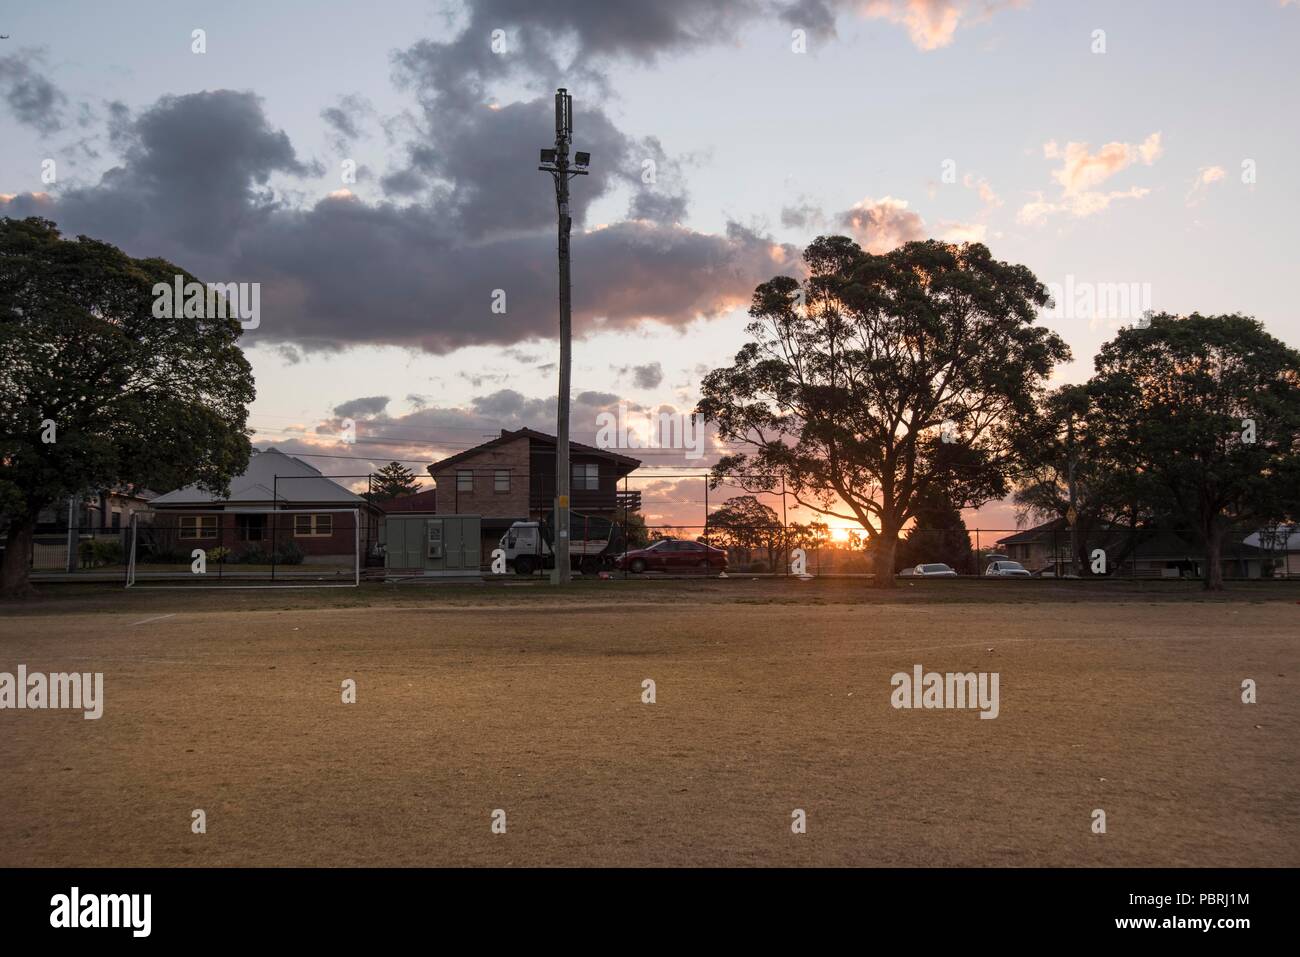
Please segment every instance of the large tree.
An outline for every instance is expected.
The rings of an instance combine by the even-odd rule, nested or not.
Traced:
[[[1035,414],[1025,419],[1016,433],[1020,447],[1021,467],[1015,479],[1014,501],[1023,516],[1042,520],[1075,518],[1061,545],[1068,545],[1075,569],[1083,576],[1092,575],[1091,549],[1099,543],[1112,541],[1119,530],[1126,529],[1128,542],[1133,542],[1132,530],[1146,515],[1138,502],[1132,470],[1118,459],[1106,443],[1095,395],[1087,384],[1070,384],[1044,395]],[[1111,555],[1112,562],[1120,559],[1122,555]]]
[[[372,498],[379,502],[385,502],[401,496],[409,495],[418,492],[419,486],[415,472],[397,461],[393,461],[377,471],[372,479],[371,488]]]
[[[711,544],[743,550],[747,555],[757,548],[765,549],[770,563],[775,566],[781,564],[785,535],[780,519],[775,510],[761,502],[752,495],[730,497],[708,517]]]
[[[942,492],[956,507],[974,507],[1004,494],[1015,453],[1011,425],[1031,412],[1052,367],[1070,356],[1061,338],[1036,324],[1037,309],[1050,301],[1046,290],[1027,268],[994,260],[985,245],[914,241],[883,255],[867,254],[846,237],[820,237],[805,250],[806,280],[781,275],[756,288],[746,343],[731,365],[706,375],[698,410],[716,425],[720,437],[745,448],[718,461],[714,476],[742,474],[745,489],[770,491],[783,484],[799,503],[816,512],[858,522],[867,535],[880,588],[892,586],[898,536],[927,494]]]
[[[943,494],[930,494],[919,500],[915,508],[914,521],[899,545],[896,557],[896,570],[928,563],[945,563],[960,573],[971,573],[974,569],[970,535],[959,510]]]
[[[1134,477],[1136,492],[1159,524],[1190,529],[1205,549],[1204,587],[1222,589],[1221,549],[1228,533],[1243,535],[1272,520],[1296,516],[1300,508],[1300,353],[1268,334],[1257,320],[1240,315],[1174,317],[1163,313],[1152,318],[1148,328],[1126,328],[1104,346],[1095,361],[1096,374],[1089,385],[1097,399],[1107,452]]]
[[[0,219],[0,506],[7,528],[0,592],[19,595],[30,591],[27,565],[36,518],[42,509],[73,494],[121,484],[167,489],[195,482],[218,492],[247,467],[250,451],[245,419],[254,391],[250,367],[237,343],[241,328],[236,319],[178,315],[174,318],[155,318],[153,288],[158,282],[171,286],[176,276],[196,282],[187,272],[162,259],[133,259],[111,245],[82,236],[75,241],[62,239],[52,221]]]

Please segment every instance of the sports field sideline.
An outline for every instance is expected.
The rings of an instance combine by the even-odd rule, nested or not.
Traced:
[[[559,596],[542,586],[221,593],[50,586],[36,602],[0,604],[0,671],[103,672],[103,718],[62,710],[0,710],[0,865],[466,865],[471,864],[1300,865],[1300,702],[1300,586],[1284,582],[1235,587],[1211,600],[1171,583],[925,582],[884,596],[858,582],[732,582],[585,583]],[[999,674],[998,718],[984,721],[975,710],[908,710],[891,707],[891,675],[924,670]],[[1257,682],[1258,704],[1241,703],[1244,679]],[[807,833],[791,833],[793,810],[806,811]],[[191,832],[193,810],[206,812],[207,834]],[[341,702],[344,680],[356,681],[356,704]],[[1106,811],[1106,834],[1093,833],[1094,810]],[[506,834],[491,831],[495,809],[505,811]],[[646,678],[655,682],[655,703],[642,703]]]

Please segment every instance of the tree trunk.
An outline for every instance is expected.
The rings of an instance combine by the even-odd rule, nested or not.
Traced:
[[[1205,590],[1216,591],[1223,591],[1223,583],[1221,559],[1223,531],[1216,515],[1208,521],[1204,534],[1206,556],[1206,566],[1203,577],[1203,586]]]
[[[874,585],[878,588],[892,589],[896,586],[894,565],[898,540],[897,532],[889,533],[882,531],[874,543]]]
[[[36,593],[29,581],[28,564],[31,553],[35,521],[35,517],[22,517],[13,519],[8,530],[2,564],[0,564],[0,597],[29,597]]]

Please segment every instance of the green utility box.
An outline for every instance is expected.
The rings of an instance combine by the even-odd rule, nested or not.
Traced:
[[[439,515],[428,513],[396,513],[385,516],[381,538],[386,574],[392,576],[477,577],[481,575],[481,517],[476,515]]]

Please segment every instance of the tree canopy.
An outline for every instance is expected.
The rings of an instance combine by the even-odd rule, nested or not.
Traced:
[[[378,470],[371,481],[371,492],[374,500],[380,502],[388,501],[398,497],[416,493],[419,489],[419,483],[415,472],[397,461],[393,461]]]
[[[883,255],[867,254],[846,236],[820,237],[805,250],[806,279],[778,276],[755,289],[747,341],[731,365],[706,375],[698,408],[725,439],[743,449],[720,459],[714,477],[744,473],[746,490],[771,491],[783,482],[798,503],[819,513],[857,521],[867,534],[876,562],[876,585],[892,587],[897,538],[925,496],[941,493],[957,507],[972,507],[1005,494],[1015,456],[1014,425],[1032,413],[1049,372],[1070,354],[1062,339],[1036,323],[1038,308],[1049,303],[1046,289],[1027,268],[994,260],[985,245],[912,242]]]
[[[1209,588],[1222,588],[1221,550],[1229,529],[1300,516],[1300,353],[1265,332],[1259,321],[1239,315],[1177,317],[1160,313],[1144,328],[1128,328],[1104,345],[1095,362],[1096,374],[1089,384],[1098,412],[1099,440],[1116,469],[1132,478],[1132,494],[1151,513],[1154,524],[1188,528],[1206,548],[1205,584]]]
[[[236,319],[195,316],[154,317],[153,286],[172,283],[177,275],[196,282],[186,271],[162,259],[134,259],[112,245],[83,236],[67,241],[48,219],[0,220],[0,446],[0,509],[9,526],[0,589],[7,593],[28,591],[26,561],[38,511],[70,495],[123,484],[168,489],[195,482],[211,490],[225,490],[231,477],[247,468],[250,452],[246,409],[255,396],[251,369],[237,342],[242,330]]]

